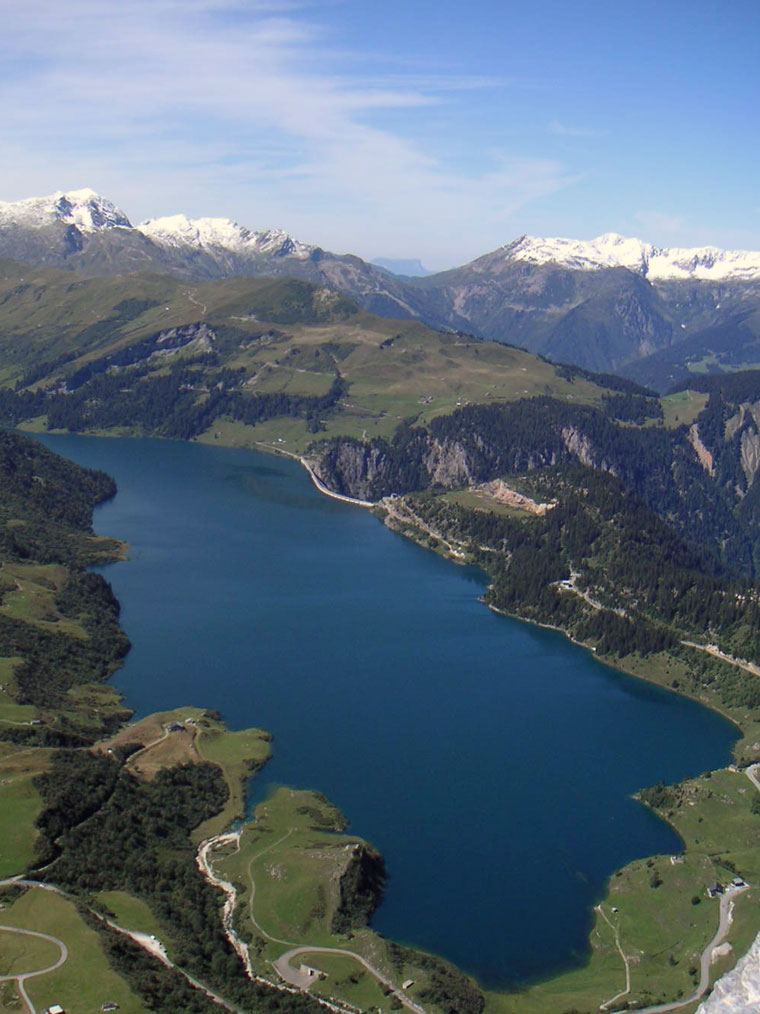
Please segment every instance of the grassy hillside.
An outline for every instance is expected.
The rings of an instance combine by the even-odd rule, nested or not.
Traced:
[[[519,350],[459,335],[438,333],[414,322],[389,321],[364,312],[333,292],[293,280],[234,279],[193,286],[167,277],[145,275],[81,280],[64,271],[38,270],[4,261],[0,270],[0,381],[4,382],[0,407],[6,421],[99,431],[110,430],[250,443],[260,439],[302,449],[322,427],[330,435],[389,435],[401,419],[429,420],[469,402],[501,402],[542,394],[581,403],[601,403],[604,387],[576,371],[575,375]],[[282,433],[270,420],[287,420]],[[337,377],[342,387],[331,397]]]

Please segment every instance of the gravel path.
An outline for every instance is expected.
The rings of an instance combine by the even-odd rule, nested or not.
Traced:
[[[68,949],[63,941],[53,936],[38,932],[0,924],[0,932],[8,932],[42,939],[52,943],[58,947],[60,951],[59,959],[53,964],[43,969],[12,975],[0,976],[0,982],[7,981],[16,981],[19,993],[31,1014],[38,1014],[25,989],[25,981],[31,978],[51,973],[63,965],[68,958]]]

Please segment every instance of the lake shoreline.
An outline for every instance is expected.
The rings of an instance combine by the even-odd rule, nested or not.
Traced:
[[[549,981],[557,977],[557,971],[553,971],[544,976],[535,978],[526,976],[526,981],[534,982],[543,981]],[[617,672],[626,672],[622,667],[616,666],[605,661],[605,666],[614,670]],[[535,623],[535,621],[529,620],[526,621],[526,619],[521,617],[517,617],[520,623],[529,622],[531,625],[547,627],[549,626]],[[291,457],[298,461],[300,465],[305,468],[304,464],[297,456],[286,453],[282,457]],[[326,496],[329,496],[329,492],[325,493],[312,479],[312,483],[316,490]],[[272,453],[277,454],[277,449],[269,448],[261,448],[262,451],[266,450]],[[387,933],[391,938],[398,937],[398,932],[394,933]],[[350,813],[353,818],[354,812],[349,805],[346,809]],[[563,633],[564,637],[573,642],[564,631],[558,631]],[[705,706],[705,702],[701,701],[696,701],[703,706]],[[421,949],[425,950],[425,944],[420,945]],[[270,721],[266,721],[261,723],[270,725]],[[686,694],[681,693],[677,695],[686,697]],[[362,826],[359,820],[357,820],[357,825]],[[185,442],[175,442],[180,445]],[[350,523],[348,527],[350,532],[351,527]],[[345,517],[347,518],[349,517],[348,512]],[[132,699],[132,695],[129,693],[130,699]],[[652,681],[646,680],[645,682],[654,682]],[[582,646],[583,647],[588,649],[588,646]],[[328,793],[332,794],[328,788]],[[387,932],[384,928],[383,932]],[[171,443],[175,443],[173,440]],[[194,457],[192,460],[195,461]],[[633,674],[627,674],[630,675],[635,675]],[[433,950],[432,946],[430,949]],[[219,449],[222,450],[222,448]],[[157,456],[160,457],[160,455]],[[382,850],[385,851],[385,849]]]

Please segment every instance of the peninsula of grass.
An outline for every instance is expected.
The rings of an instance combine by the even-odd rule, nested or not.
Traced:
[[[331,928],[341,903],[340,881],[356,850],[364,846],[361,839],[343,834],[347,823],[342,814],[318,794],[282,787],[256,808],[254,819],[243,826],[238,850],[216,861],[215,868],[224,877],[245,886],[238,898],[238,923],[249,938],[258,937],[275,945],[274,954],[303,943],[327,945],[336,942]]]
[[[265,764],[270,756],[271,735],[257,728],[230,732],[217,713],[191,707],[181,707],[170,711],[158,712],[125,726],[114,736],[98,745],[99,749],[106,752],[126,747],[135,748],[127,763],[129,768],[142,779],[151,780],[161,771],[181,764],[210,762],[221,768],[228,790],[228,798],[222,810],[193,831],[193,840],[197,842],[224,831],[234,820],[244,817],[246,784],[251,775]]]
[[[760,850],[756,847],[760,830],[760,794],[747,776],[739,769],[724,769],[672,786],[659,786],[642,791],[639,799],[672,825],[684,842],[683,852],[675,856],[657,856],[639,860],[621,869],[609,881],[606,896],[596,910],[588,960],[585,966],[512,995],[488,994],[487,1011],[496,1014],[550,1014],[567,1009],[590,1014],[625,990],[625,967],[618,945],[628,959],[631,977],[631,992],[619,998],[610,1009],[647,1006],[690,997],[698,983],[701,954],[715,935],[719,920],[719,899],[709,897],[708,888],[715,883],[725,885],[738,875],[751,886],[734,900],[733,919],[723,957],[713,965],[713,980],[730,968],[747,949],[757,933],[756,909],[760,895]],[[697,1004],[682,1007],[689,1014]]]
[[[384,882],[384,866],[381,856],[367,843],[345,831],[345,817],[320,794],[281,787],[256,808],[254,819],[243,826],[239,840],[210,854],[215,874],[233,883],[237,891],[235,926],[242,939],[249,943],[251,962],[260,975],[270,974],[273,961],[286,958],[287,953],[297,947],[316,948],[295,956],[288,964],[292,972],[304,963],[324,974],[310,988],[321,996],[339,998],[363,1010],[394,1011],[400,1006],[386,982],[399,989],[405,981],[413,981],[406,994],[430,1012],[457,1010],[458,1014],[480,1014],[483,1000],[477,987],[459,971],[439,959],[387,941],[366,925],[380,898]],[[340,949],[350,954],[327,953],[321,949]],[[378,976],[361,963],[365,959]]]

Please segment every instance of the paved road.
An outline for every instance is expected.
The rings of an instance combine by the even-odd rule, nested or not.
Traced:
[[[51,935],[6,925],[0,925],[0,932],[8,932],[43,939],[56,945],[60,951],[60,956],[55,963],[45,968],[34,971],[13,975],[0,976],[0,982],[7,981],[16,981],[19,993],[31,1014],[38,1014],[25,989],[25,980],[47,974],[56,970],[64,964],[68,957],[68,949],[63,941]]]
[[[294,948],[282,955],[273,962],[275,968],[284,980],[302,989],[307,988],[313,984],[313,977],[307,976],[290,966],[290,959],[306,954],[321,954],[345,956],[357,961],[374,977],[384,986],[390,990],[406,1008],[418,1014],[424,1014],[423,1009],[408,997],[391,982],[384,977],[382,973],[358,953],[348,950],[339,948],[302,945]]]
[[[299,455],[286,450],[278,445],[263,441],[255,441],[258,445],[282,455],[298,461],[308,472],[316,488],[325,495],[334,499],[366,508],[371,508],[375,506],[374,502],[361,499],[338,493],[329,489],[319,477],[307,459]]]

